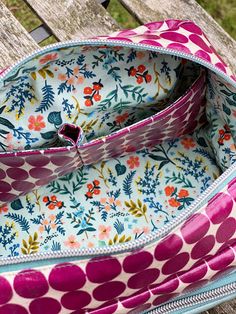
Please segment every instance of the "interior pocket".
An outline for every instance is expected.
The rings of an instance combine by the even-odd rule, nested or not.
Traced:
[[[134,124],[168,107],[186,92],[199,75],[199,66],[177,57],[123,48],[96,47],[89,49],[85,47],[77,47],[73,49],[52,53],[30,61],[19,70],[16,77],[14,75],[4,82],[5,86],[1,90],[0,97],[1,105],[1,132],[0,147],[2,151],[11,151],[48,148],[62,145],[58,137],[58,129],[65,123],[76,125],[82,127],[85,142],[107,135]]]

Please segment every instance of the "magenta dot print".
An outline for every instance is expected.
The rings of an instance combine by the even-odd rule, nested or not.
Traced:
[[[192,216],[191,216],[189,220],[187,220],[185,224],[181,227],[181,232],[184,239],[188,244],[191,244],[196,242],[199,240],[206,234],[210,227],[210,223],[208,219],[205,215],[201,214],[196,214]]]
[[[167,294],[159,296],[158,297],[154,299],[153,304],[155,306],[156,306],[168,301],[173,298],[177,296],[179,294],[175,293],[171,293],[173,294]]]
[[[54,267],[51,271],[49,275],[49,283],[52,288],[56,290],[63,291],[71,291],[79,289],[83,287],[86,281],[85,275],[81,268],[76,265],[69,263],[65,263],[63,264],[59,264]]]
[[[73,310],[81,309],[89,304],[91,300],[91,295],[84,291],[72,291],[63,295],[61,299],[61,303],[66,309]]]
[[[10,193],[0,193],[0,200],[6,202],[11,200],[15,197],[17,196],[17,195]]]
[[[181,34],[177,34],[179,33],[168,31],[170,32],[165,32],[160,34],[160,37],[164,39],[172,41],[181,43],[185,43],[188,42],[188,38],[185,35]]]
[[[226,248],[226,249],[220,252],[211,258],[208,262],[209,267],[213,270],[222,270],[231,264],[234,260],[235,256],[233,250],[229,248]]]
[[[86,269],[86,273],[88,278],[91,282],[98,283],[102,283],[113,279],[118,276],[121,272],[121,266],[118,260],[114,258],[110,257],[104,257],[102,258],[95,258],[90,260],[87,265]]]
[[[189,38],[194,44],[198,46],[204,51],[208,53],[212,53],[212,51],[210,47],[205,43],[201,37],[195,34],[191,34],[189,37]]]
[[[0,158],[0,162],[10,167],[19,167],[23,166],[25,162],[23,158],[19,157],[15,157],[15,156],[13,157],[6,157]]]
[[[229,218],[228,218],[224,221],[222,223],[219,227],[216,234],[216,238],[217,242],[222,243],[226,242],[231,238],[232,238],[235,233],[236,229],[236,222],[235,218],[231,217]]]
[[[213,248],[215,243],[215,239],[213,235],[209,235],[201,239],[196,243],[192,249],[191,254],[191,258],[194,259],[199,259],[207,255]]]
[[[11,185],[8,183],[4,181],[0,181],[0,191],[3,192],[7,192],[11,191]]]
[[[187,23],[183,23],[180,27],[190,32],[191,33],[196,33],[194,34],[202,35],[202,30],[196,25],[191,22],[185,22]]]
[[[38,298],[32,301],[29,306],[30,314],[56,314],[60,313],[61,309],[61,305],[60,304],[56,299],[49,297],[45,297],[41,298]]]
[[[185,283],[191,283],[199,280],[203,278],[206,274],[208,269],[207,270],[207,265],[205,262],[201,262],[200,264],[196,266],[195,265],[191,268],[193,269],[188,270],[185,272],[179,275],[180,280]]]
[[[44,295],[48,292],[49,287],[46,279],[44,275],[40,272],[35,270],[30,269],[28,270],[24,270],[19,273],[15,276],[14,283],[14,288],[17,294],[25,298],[35,298],[40,297]]]
[[[42,167],[47,165],[48,163],[49,165],[50,160],[49,158],[40,154],[38,155],[36,155],[30,156],[26,158],[26,162],[32,166],[37,167]]]
[[[189,260],[189,254],[186,252],[182,252],[184,253],[181,253],[169,260],[163,265],[162,269],[162,273],[165,275],[173,274],[174,273],[182,269],[185,267]]]
[[[179,252],[183,245],[183,241],[182,240],[178,235],[172,234],[168,236],[156,246],[155,251],[155,258],[159,261],[163,261],[168,259],[174,256]]]
[[[120,301],[125,308],[134,308],[145,303],[150,297],[150,292],[145,289],[142,289],[133,294],[128,296],[129,297],[121,298],[120,297]]]
[[[25,307],[22,306],[17,304],[7,304],[0,307],[0,314],[28,314],[28,312]]]
[[[21,192],[21,191],[23,192],[29,190],[34,189],[35,185],[33,183],[26,181],[15,181],[12,183],[12,187],[16,190]]]
[[[135,274],[128,280],[128,287],[134,289],[138,289],[146,287],[155,281],[159,276],[160,272],[158,269],[152,268],[153,269],[148,269]]]
[[[174,291],[178,288],[179,284],[179,280],[176,275],[172,275],[168,277],[161,283],[156,285],[153,285],[151,288],[151,290],[154,295],[161,294],[165,294],[170,293]]]
[[[0,305],[4,304],[11,300],[13,292],[10,284],[4,277],[0,276]]]
[[[152,254],[148,252],[142,251],[143,252],[136,253],[128,256],[124,259],[123,266],[124,271],[128,273],[135,273],[145,269],[150,266],[153,260],[153,258]]]
[[[4,179],[6,176],[6,174],[4,170],[0,169],[0,180]]]
[[[126,287],[124,283],[119,281],[111,281],[113,282],[108,282],[103,284],[99,286],[93,290],[93,296],[96,300],[100,301],[104,301],[113,299],[121,295],[124,291]]]
[[[233,202],[232,198],[228,195],[223,193],[218,193],[209,203],[206,209],[206,213],[213,224],[218,224],[225,220],[228,217],[232,210],[233,206]]]
[[[7,175],[11,178],[15,180],[25,180],[29,177],[28,172],[22,169],[18,168],[11,168],[7,169]]]
[[[32,177],[38,179],[47,177],[52,175],[53,174],[52,170],[45,168],[38,167],[36,168],[32,168],[29,172]]]

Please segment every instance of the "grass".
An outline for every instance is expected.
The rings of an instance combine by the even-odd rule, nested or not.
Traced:
[[[236,40],[236,0],[196,0],[224,29]],[[31,10],[25,3],[23,0],[2,0],[25,28],[28,32],[41,24],[40,20]],[[124,28],[133,28],[138,26],[138,23],[117,0],[111,0],[107,10],[116,21]],[[42,45],[48,44],[56,41],[53,36],[43,42]]]

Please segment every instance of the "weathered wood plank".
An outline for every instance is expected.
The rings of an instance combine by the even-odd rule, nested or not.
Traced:
[[[194,0],[177,0],[173,1],[159,0],[119,0],[131,13],[134,16],[142,23],[163,19],[171,18],[180,19],[187,19],[195,21],[204,31],[218,52],[231,67],[235,74],[236,72],[236,41],[232,39],[214,19]]]
[[[201,314],[235,314],[236,312],[236,302],[234,299],[233,301],[224,303],[214,308],[204,312]]]
[[[11,64],[16,61],[20,58],[38,48],[38,46],[33,39],[15,18],[12,14],[0,0],[0,37],[1,41],[0,42],[0,68],[3,68]]]
[[[95,0],[85,0],[81,1],[75,0],[71,0],[67,1],[63,0],[49,0],[51,1],[43,0],[40,1],[36,0],[25,0],[44,23],[49,27],[51,31],[58,40],[62,41],[77,38],[84,38],[99,35],[103,35],[118,29],[118,25],[101,5]]]

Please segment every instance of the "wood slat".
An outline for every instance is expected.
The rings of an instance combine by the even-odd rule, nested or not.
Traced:
[[[172,18],[177,19],[187,19],[195,21],[204,31],[218,52],[223,58],[231,67],[235,74],[236,72],[236,41],[232,39],[214,19],[194,0],[177,0],[173,1],[161,0],[119,0],[131,13],[134,16],[142,23],[164,19],[168,19]]]
[[[232,300],[231,302],[224,303],[214,308],[204,312],[201,314],[235,314],[236,312],[236,300]]]
[[[0,69],[8,66],[27,54],[38,48],[38,46],[27,32],[16,19],[12,14],[0,0],[0,40],[1,38],[0,45]]]
[[[95,0],[66,0],[68,1],[62,0],[26,0],[26,1],[39,17],[50,29],[56,38],[61,41],[78,38],[84,38],[99,35],[103,35],[116,30],[120,28],[118,25],[101,5]]]

